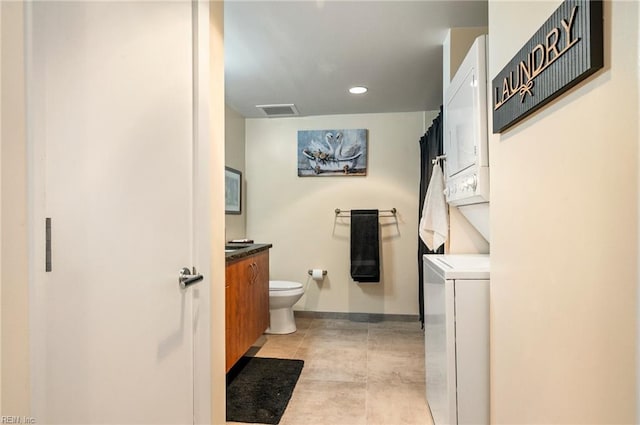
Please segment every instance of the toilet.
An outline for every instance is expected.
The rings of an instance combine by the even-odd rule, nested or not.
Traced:
[[[269,334],[289,334],[296,331],[296,326],[292,306],[301,298],[304,293],[304,289],[302,283],[287,281],[269,281],[269,298],[270,320],[270,326],[265,332]]]

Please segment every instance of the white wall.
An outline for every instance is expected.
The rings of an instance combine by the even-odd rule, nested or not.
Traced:
[[[0,317],[1,317],[2,295],[2,247],[0,242]],[[3,64],[2,55],[3,51],[1,41],[0,43],[0,99],[2,99],[2,62]],[[2,382],[2,328],[0,324],[0,382]],[[2,146],[2,105],[3,101],[0,101],[0,147]],[[2,240],[2,212],[0,207],[0,241]],[[3,35],[2,30],[2,7],[0,4],[0,34]],[[2,407],[2,385],[0,385],[0,412],[3,412]],[[0,204],[2,199],[2,177],[0,171]],[[0,165],[2,160],[2,153],[0,148]],[[0,35],[0,39],[3,39]]]
[[[307,269],[320,268],[328,270],[327,278],[320,284],[310,281],[305,295],[296,306],[297,310],[397,314],[418,314],[417,285],[417,229],[419,178],[419,139],[424,132],[424,122],[430,123],[437,112],[411,113],[344,115],[298,118],[246,119],[247,236],[259,242],[273,243],[270,264],[271,279],[308,282]],[[364,177],[297,177],[297,131],[302,130],[368,128],[368,175]],[[394,207],[398,209],[397,220],[381,217],[381,284],[357,284],[349,278],[349,246],[350,232],[349,219],[335,218],[334,210],[366,208],[389,209]]]
[[[2,351],[1,355],[2,393],[2,415],[28,415],[30,407],[29,394],[29,302],[27,262],[27,232],[26,228],[27,204],[25,109],[24,76],[23,2],[0,2],[2,13],[1,35],[2,93],[2,131],[1,160],[1,220],[2,237],[1,242],[2,262],[1,288],[2,296],[1,313]]]
[[[226,240],[245,238],[246,232],[246,185],[244,180],[245,164],[245,118],[228,106],[225,106],[225,165],[243,172],[241,208],[241,214],[238,215],[230,214],[225,215],[225,228]]]
[[[493,423],[636,423],[636,300],[638,239],[638,2],[605,2],[605,68],[504,134],[490,137],[491,192],[491,414]],[[490,76],[494,77],[554,11],[561,2],[508,2],[491,0],[489,4]]]

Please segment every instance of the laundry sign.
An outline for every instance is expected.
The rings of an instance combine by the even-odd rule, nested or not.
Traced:
[[[565,0],[524,46],[492,81],[493,113],[493,133],[502,132],[603,67],[603,16],[601,0]]]

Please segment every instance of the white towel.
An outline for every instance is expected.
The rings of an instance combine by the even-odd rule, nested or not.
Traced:
[[[448,208],[444,194],[444,176],[439,164],[434,165],[433,171],[424,202],[422,213],[422,217],[419,226],[419,235],[429,249],[434,251],[444,244],[448,237],[448,231],[449,227],[448,220]]]

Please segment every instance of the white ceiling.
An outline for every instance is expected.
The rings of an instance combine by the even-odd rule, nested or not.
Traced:
[[[442,101],[442,42],[449,27],[487,26],[487,2],[478,0],[420,1],[243,1],[225,1],[225,87],[227,104],[245,117],[265,117],[255,105],[294,103],[302,116],[355,113],[402,112],[438,109]],[[353,85],[365,85],[370,92],[359,96],[350,95],[346,90]]]

